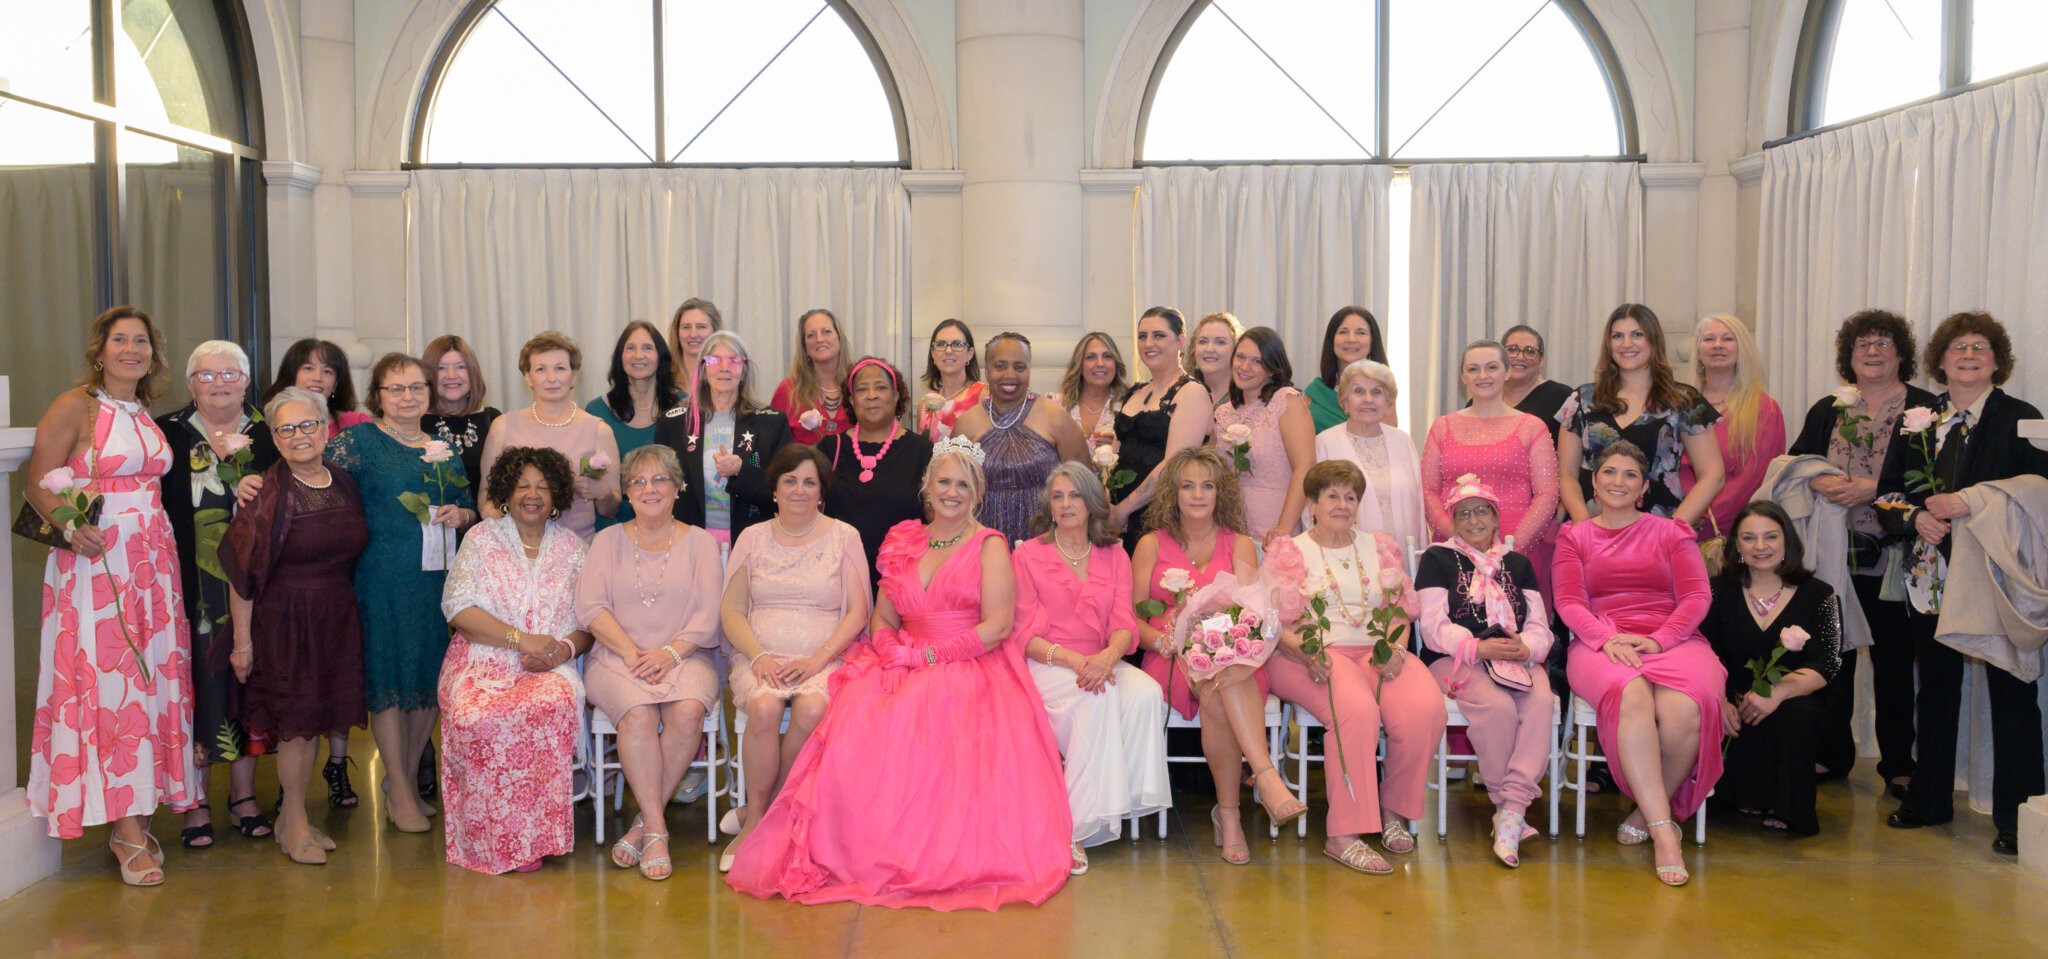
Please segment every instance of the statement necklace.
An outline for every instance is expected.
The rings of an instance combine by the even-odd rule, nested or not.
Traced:
[[[640,604],[646,608],[653,608],[661,592],[672,551],[674,528],[671,523],[668,538],[661,550],[662,558],[660,567],[655,578],[653,591],[649,592],[645,586],[641,570],[643,550],[633,533],[628,529],[628,539],[635,546],[634,563],[634,581]]]
[[[877,453],[871,456],[861,452],[859,439],[857,433],[853,436],[855,457],[861,468],[858,478],[860,482],[867,483],[873,479],[875,469],[880,460],[886,456],[895,439],[901,432],[901,425],[892,421],[890,433]]]
[[[1324,577],[1326,586],[1343,621],[1354,629],[1363,627],[1370,618],[1370,591],[1366,578],[1365,567],[1357,552],[1357,540],[1355,532],[1349,549],[1350,559],[1339,560],[1345,569],[1351,569],[1355,562],[1360,590],[1359,615],[1355,617],[1350,613],[1350,605],[1344,601],[1335,573],[1336,565],[1332,563],[1327,551],[1321,544],[1317,543],[1319,554],[1324,564]]]
[[[928,550],[934,551],[950,548],[958,544],[968,532],[968,527],[963,529],[950,538],[943,541],[929,538],[928,535],[927,546]]]
[[[1777,591],[1767,599],[1758,597],[1745,590],[1745,594],[1758,617],[1766,617],[1778,605],[1785,593],[1787,588],[1781,584]]]

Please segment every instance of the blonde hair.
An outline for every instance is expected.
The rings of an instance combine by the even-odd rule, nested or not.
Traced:
[[[1083,388],[1083,359],[1091,343],[1100,341],[1109,351],[1113,359],[1113,374],[1109,389],[1109,402],[1114,402],[1129,391],[1128,371],[1120,350],[1114,340],[1104,332],[1093,331],[1086,334],[1077,342],[1061,381],[1059,395],[1061,403],[1070,411],[1080,405]]]
[[[983,466],[965,449],[958,446],[943,445],[935,447],[919,485],[920,499],[924,501],[927,523],[931,520],[929,491],[932,480],[944,463],[958,462],[965,471],[973,501],[969,508],[969,513],[978,513],[986,493],[987,483]]]
[[[837,362],[842,376],[850,364],[851,349],[839,320],[830,310],[815,307],[801,314],[795,327],[796,347],[788,374],[791,385],[792,410],[819,405],[823,402],[822,385],[804,347],[805,328],[810,318],[821,315],[828,319],[839,343],[839,357]],[[708,339],[704,350],[709,351]]]
[[[1733,382],[1725,402],[1730,447],[1744,459],[1755,452],[1760,423],[1760,410],[1766,373],[1763,357],[1751,332],[1739,318],[1723,312],[1704,317],[1694,328],[1694,382],[1704,384],[1705,368],[1697,342],[1711,324],[1720,323],[1734,335],[1737,347],[1737,359]]]
[[[1203,327],[1212,323],[1220,322],[1225,324],[1230,328],[1233,346],[1246,330],[1241,323],[1232,313],[1225,311],[1217,311],[1204,316],[1189,329],[1183,351],[1183,368],[1190,373],[1199,375],[1199,370],[1195,358],[1195,344]]]

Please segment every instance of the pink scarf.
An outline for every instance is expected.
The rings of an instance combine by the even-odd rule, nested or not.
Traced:
[[[1520,625],[1507,592],[1502,586],[1503,560],[1509,551],[1505,543],[1498,541],[1488,550],[1481,551],[1467,543],[1463,538],[1454,535],[1448,541],[1448,545],[1472,562],[1475,569],[1464,590],[1468,600],[1484,609],[1486,622],[1513,634],[1518,633]]]

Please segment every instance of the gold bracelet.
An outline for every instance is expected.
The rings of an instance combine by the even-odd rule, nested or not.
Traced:
[[[516,627],[509,630],[505,637],[505,641],[507,648],[523,654],[524,650],[520,644],[520,632]]]

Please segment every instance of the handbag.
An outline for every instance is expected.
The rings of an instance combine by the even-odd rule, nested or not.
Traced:
[[[1706,515],[1710,528],[1714,531],[1714,536],[1697,544],[1699,548],[1708,577],[1718,576],[1722,572],[1727,537],[1719,529],[1713,513],[1709,510]]]
[[[1525,662],[1491,659],[1483,660],[1488,676],[1497,684],[1512,691],[1529,691],[1533,686],[1533,678],[1529,664]],[[1476,638],[1513,638],[1507,632],[1496,625],[1491,625]]]
[[[24,491],[23,502],[12,524],[13,533],[52,549],[71,550],[71,543],[63,536],[63,532],[47,520],[29,501]],[[89,442],[87,454],[88,489],[92,488],[92,481],[96,481],[97,450],[95,445],[98,402],[96,398],[89,397],[89,410],[86,430]],[[87,523],[97,525],[102,514],[103,500],[95,497],[86,511]]]

